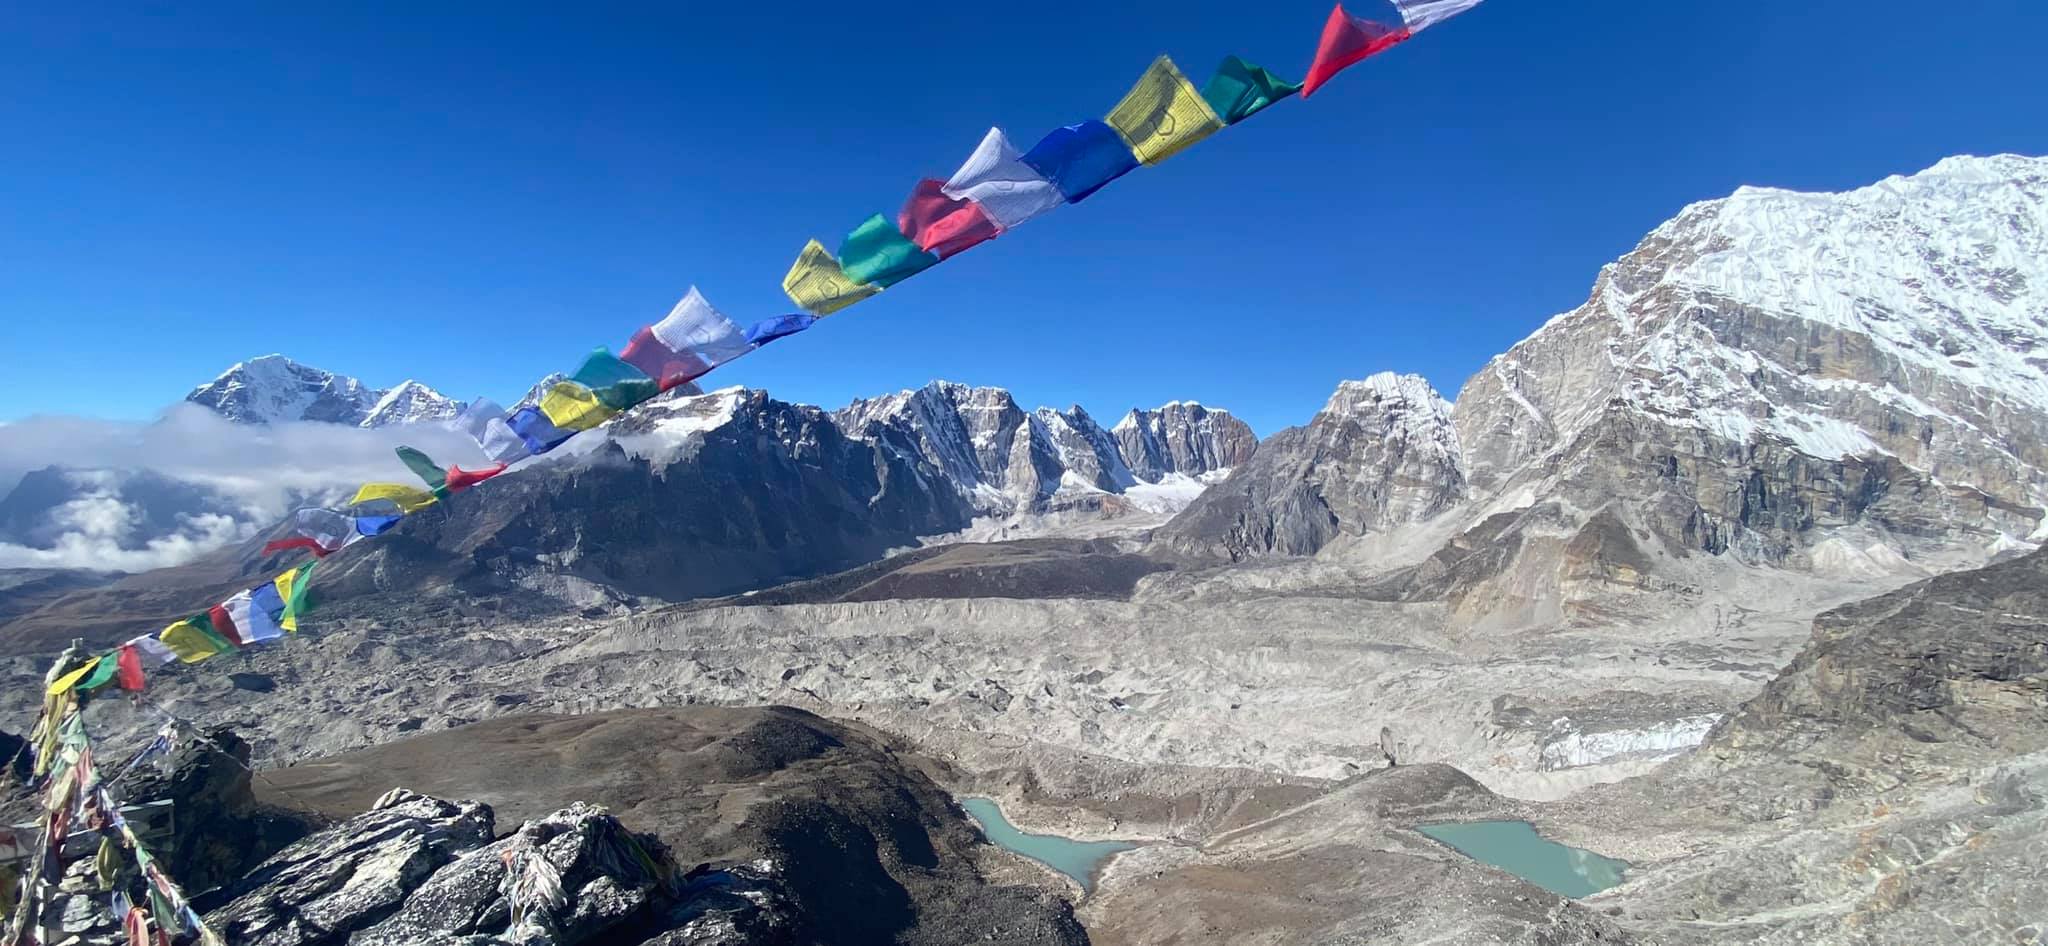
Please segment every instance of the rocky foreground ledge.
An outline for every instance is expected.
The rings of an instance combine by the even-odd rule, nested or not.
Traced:
[[[673,707],[580,715],[505,717],[250,776],[246,745],[225,730],[186,745],[166,772],[135,783],[128,803],[169,799],[177,806],[180,838],[166,860],[194,893],[195,906],[231,946],[406,946],[458,944],[709,946],[808,944],[1084,944],[1089,941],[1065,900],[1043,888],[993,882],[982,865],[994,852],[913,757],[871,730],[786,708]],[[57,910],[70,943],[125,944],[93,882],[86,859]]]

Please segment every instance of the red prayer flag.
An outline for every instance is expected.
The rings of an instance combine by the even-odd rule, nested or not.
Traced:
[[[1303,84],[1302,95],[1305,99],[1343,69],[1409,38],[1413,34],[1405,27],[1395,27],[1351,15],[1339,3],[1333,9],[1321,35],[1316,55]]]
[[[213,627],[231,642],[239,646],[245,646],[249,643],[242,635],[223,605],[217,604],[209,609],[208,615]]]
[[[619,358],[657,381],[663,392],[708,373],[714,367],[693,352],[678,352],[669,348],[655,337],[651,327],[643,327],[634,334]]]
[[[133,645],[124,645],[118,650],[116,683],[120,689],[132,692],[142,692],[145,687],[145,679],[138,652]]]
[[[475,485],[496,475],[507,469],[508,464],[500,462],[493,467],[487,469],[471,471],[462,470],[459,466],[451,467],[446,476],[446,484],[450,493],[457,492]]]
[[[943,259],[1002,234],[1002,228],[972,199],[955,199],[943,193],[944,182],[925,178],[919,182],[898,216],[899,230],[920,248],[933,253]]]
[[[277,552],[300,548],[308,549],[317,557],[324,557],[332,552],[312,538],[305,536],[295,536],[269,542],[262,548],[262,554],[269,555]]]

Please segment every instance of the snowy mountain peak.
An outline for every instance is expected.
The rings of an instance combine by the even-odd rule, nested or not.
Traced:
[[[367,428],[382,427],[401,424],[448,420],[459,413],[462,405],[419,382],[410,379],[383,393],[358,426]]]
[[[1324,413],[1346,414],[1367,411],[1413,415],[1426,422],[1449,424],[1453,406],[1421,375],[1380,372],[1361,380],[1347,380],[1340,383],[1323,409]]]

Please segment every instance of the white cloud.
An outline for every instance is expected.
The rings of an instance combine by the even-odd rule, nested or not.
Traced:
[[[60,416],[33,417],[7,424],[0,440],[0,496],[13,489],[25,473],[54,465],[79,470],[69,480],[84,493],[48,511],[48,522],[62,531],[45,545],[0,544],[0,567],[64,567],[138,571],[178,564],[256,533],[284,517],[296,499],[337,504],[365,481],[416,482],[391,451],[399,444],[415,445],[444,465],[481,466],[486,460],[468,437],[436,425],[370,430],[304,421],[267,427],[233,424],[200,407],[180,404],[150,424]],[[177,517],[177,527],[164,535],[136,535],[141,510],[120,495],[123,473],[141,469],[203,487],[228,501],[235,515],[197,509]]]

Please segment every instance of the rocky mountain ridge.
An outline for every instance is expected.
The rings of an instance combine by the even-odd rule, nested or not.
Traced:
[[[1346,385],[1307,426],[1276,435],[1231,480],[1207,493],[1160,533],[1171,547],[1235,559],[1316,552],[1341,537],[1417,535],[1428,547],[1498,516],[1544,516],[1552,559],[1603,509],[1621,526],[1604,532],[1608,558],[1709,556],[1831,574],[1914,575],[1916,559],[1968,564],[2048,538],[2048,264],[2048,158],[1950,158],[1921,173],[1837,195],[1745,188],[1728,198],[1691,205],[1601,272],[1589,299],[1483,366],[1448,405],[1423,379],[1385,376]]]
[[[1115,427],[1105,431],[1083,408],[1023,410],[1007,390],[936,381],[916,390],[857,400],[831,416],[851,436],[866,439],[894,436],[912,444],[980,514],[999,516],[1099,502],[1102,494],[1122,494],[1144,485],[1199,479],[1246,461],[1257,448],[1251,428],[1225,411],[1179,400],[1153,410],[1131,409]]]

